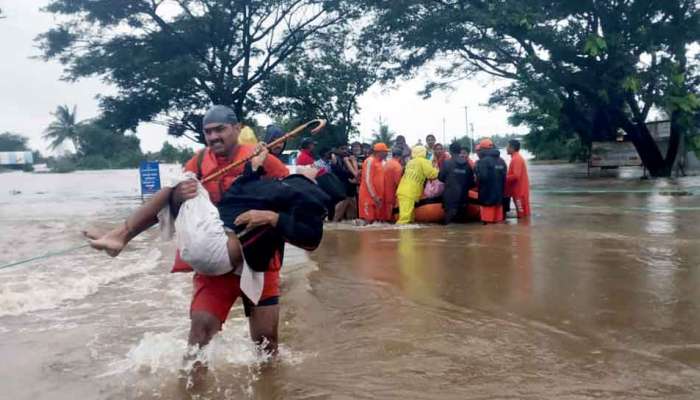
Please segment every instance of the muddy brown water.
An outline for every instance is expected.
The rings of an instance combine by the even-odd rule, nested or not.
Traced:
[[[639,170],[623,170],[619,176],[587,177],[580,166],[531,166],[533,217],[527,222],[514,220],[498,225],[411,226],[400,229],[390,226],[355,227],[349,224],[328,225],[321,247],[309,258],[302,252],[289,249],[283,280],[281,333],[282,351],[278,360],[266,362],[249,343],[241,308],[233,309],[231,320],[205,355],[212,367],[202,386],[188,390],[180,376],[188,324],[187,307],[191,288],[189,276],[167,274],[173,245],[158,242],[156,232],[148,232],[115,261],[86,250],[0,272],[0,398],[17,399],[129,398],[152,399],[608,399],[697,399],[700,392],[700,177],[652,181],[638,180]],[[110,179],[109,192],[94,175],[74,174],[46,194],[44,176],[0,174],[0,187],[17,187],[21,195],[0,194],[0,219],[5,228],[0,236],[0,263],[80,243],[78,228],[91,224],[110,226],[138,203],[134,196],[131,172],[107,171],[98,177]],[[87,186],[84,196],[66,195]]]

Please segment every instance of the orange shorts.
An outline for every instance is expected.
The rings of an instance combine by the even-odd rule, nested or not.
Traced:
[[[193,295],[191,303],[190,313],[197,311],[204,311],[214,315],[224,324],[231,309],[238,297],[243,297],[246,315],[250,316],[250,308],[255,306],[242,294],[240,287],[240,277],[232,272],[218,276],[208,276],[195,273],[193,279]],[[279,273],[281,263],[275,261],[265,273],[263,291],[257,306],[278,304],[280,292],[279,287],[280,277]]]

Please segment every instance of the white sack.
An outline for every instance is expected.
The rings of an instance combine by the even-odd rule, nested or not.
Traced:
[[[182,259],[196,271],[204,275],[221,275],[232,271],[227,246],[228,238],[216,207],[211,203],[208,193],[200,183],[198,183],[197,194],[195,198],[185,201],[181,206],[175,221],[175,239]]]

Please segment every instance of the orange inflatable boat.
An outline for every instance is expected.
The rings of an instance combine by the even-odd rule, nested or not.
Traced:
[[[444,219],[444,210],[441,202],[437,202],[433,203],[425,203],[416,207],[414,211],[414,221],[417,223],[442,223]],[[473,222],[480,221],[480,207],[476,204],[471,204],[471,203],[466,206],[466,211],[463,219],[455,222]],[[470,190],[469,195],[470,201],[476,201],[478,198],[478,191]],[[398,219],[398,215],[394,215],[394,221]]]

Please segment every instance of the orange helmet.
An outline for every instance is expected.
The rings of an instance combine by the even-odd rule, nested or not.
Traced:
[[[385,143],[383,143],[379,142],[381,143],[376,143],[373,147],[373,151],[376,152],[389,152],[389,149]]]
[[[477,149],[490,149],[495,147],[494,144],[491,139],[487,138],[485,138],[480,141],[477,147]]]

